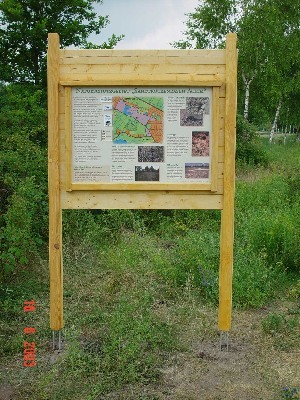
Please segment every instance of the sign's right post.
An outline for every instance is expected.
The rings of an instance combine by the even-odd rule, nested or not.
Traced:
[[[235,156],[236,134],[237,82],[237,53],[236,44],[237,38],[235,33],[229,33],[226,37],[226,92],[225,115],[225,138],[224,161],[224,188],[223,209],[221,213],[220,255],[219,290],[219,312],[218,325],[221,332],[228,333],[231,327],[232,301],[232,286],[233,264],[234,219],[234,203],[235,181]]]

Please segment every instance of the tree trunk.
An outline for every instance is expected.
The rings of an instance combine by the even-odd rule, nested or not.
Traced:
[[[250,89],[250,85],[256,74],[256,70],[251,78],[247,78],[244,73],[245,72],[242,72],[242,76],[245,86],[245,95],[244,110],[244,114],[243,114],[245,119],[248,120],[249,110],[249,105]]]
[[[276,111],[274,120],[272,128],[270,134],[269,139],[269,143],[271,144],[273,140],[273,138],[277,124],[278,119],[282,103],[282,101],[280,97],[279,102]]]
[[[246,81],[248,82],[245,82],[245,87],[246,85],[245,92],[245,96],[244,113],[244,118],[248,120],[249,108],[249,103],[250,87],[250,81]]]
[[[286,143],[288,130],[288,126],[286,124],[284,135],[284,146]]]

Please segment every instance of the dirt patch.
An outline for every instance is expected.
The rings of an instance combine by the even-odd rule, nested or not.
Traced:
[[[10,385],[8,384],[4,384],[0,386],[0,400],[13,400],[14,392],[14,388]]]
[[[260,379],[255,369],[253,359],[253,349],[250,344],[231,341],[228,352],[219,350],[219,345],[214,342],[203,342],[196,344],[190,354],[185,354],[177,356],[173,365],[163,371],[164,378],[163,380],[168,386],[173,387],[173,393],[168,397],[171,399],[247,399],[267,399],[267,393],[261,388]]]

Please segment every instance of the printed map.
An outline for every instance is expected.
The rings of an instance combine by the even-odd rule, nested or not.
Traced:
[[[134,144],[149,143],[163,143],[163,98],[155,97],[113,97],[113,142],[117,144],[126,143]]]

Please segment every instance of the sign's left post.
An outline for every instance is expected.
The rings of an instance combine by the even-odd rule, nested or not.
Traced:
[[[49,257],[50,279],[50,326],[53,331],[54,338],[54,331],[59,331],[59,348],[61,347],[60,332],[63,326],[63,275],[62,252],[62,214],[60,200],[60,186],[59,123],[59,35],[51,32],[48,37],[47,70],[48,102],[48,176],[49,210]]]

